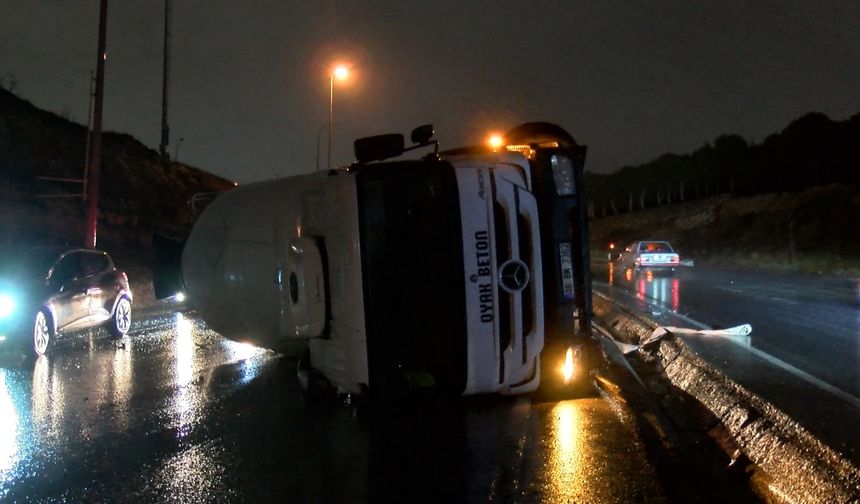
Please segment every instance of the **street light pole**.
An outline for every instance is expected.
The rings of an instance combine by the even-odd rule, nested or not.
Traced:
[[[328,155],[327,166],[329,170],[331,170],[332,138],[333,109],[333,93],[334,71],[330,76],[330,99],[329,106],[328,129]]]
[[[315,171],[319,171],[320,165],[320,144],[322,131],[328,126],[327,123],[322,123],[318,129],[316,140],[316,167]],[[333,125],[338,123],[333,123],[332,126],[333,128]]]
[[[179,161],[178,155],[180,144],[184,141],[184,137],[181,137],[177,142],[175,149],[174,158],[174,162],[178,163]]]
[[[333,116],[333,87],[335,78],[342,80],[346,78],[350,70],[345,65],[337,65],[332,70],[330,74],[330,97],[329,106],[328,129],[328,169],[330,170],[332,166],[331,160],[332,154],[332,138]]]

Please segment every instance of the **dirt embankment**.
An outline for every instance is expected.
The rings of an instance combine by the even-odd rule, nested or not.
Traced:
[[[87,127],[41,109],[0,88],[0,245],[45,245],[71,248],[81,246],[84,240],[85,206],[80,198],[81,184],[68,181],[83,178],[87,139]],[[233,182],[185,164],[162,161],[158,153],[127,134],[105,132],[102,137],[102,158],[97,245],[111,254],[119,267],[127,271],[136,295],[136,302],[147,303],[153,299],[149,270],[153,232],[178,236],[187,232],[195,216],[194,208],[189,204],[194,194],[223,192],[236,186]]]
[[[618,247],[638,239],[658,239],[670,241],[683,258],[702,263],[747,267],[792,270],[829,274],[837,273],[860,274],[860,187],[836,184],[811,188],[801,193],[782,193],[743,197],[722,195],[692,202],[671,204],[635,212],[594,219],[590,223],[593,257],[604,257],[609,243],[614,241]]]

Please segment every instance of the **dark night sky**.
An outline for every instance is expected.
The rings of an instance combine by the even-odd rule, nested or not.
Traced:
[[[172,155],[180,138],[179,159],[242,183],[315,170],[317,133],[322,128],[320,162],[325,165],[325,128],[328,111],[328,64],[339,59],[356,65],[349,82],[335,85],[335,161],[341,165],[351,160],[351,141],[356,137],[385,132],[408,132],[420,123],[433,122],[443,148],[481,141],[490,130],[504,130],[524,121],[545,120],[561,124],[590,149],[586,169],[603,173],[649,160],[666,151],[689,152],[722,133],[735,132],[757,142],[803,113],[816,110],[842,121],[860,110],[860,4],[857,0],[821,1],[648,1],[527,2],[521,1],[280,1],[174,0],[170,110]],[[85,124],[89,73],[95,66],[98,0],[0,0],[0,79],[14,77],[16,93],[40,106]],[[126,0],[109,5],[104,128],[129,133],[156,150],[160,140],[163,1]]]

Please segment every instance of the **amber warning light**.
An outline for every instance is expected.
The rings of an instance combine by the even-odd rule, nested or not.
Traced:
[[[504,144],[504,140],[502,136],[498,134],[491,134],[488,138],[487,142],[491,149],[495,151],[499,150]]]
[[[563,378],[563,383],[566,385],[570,383],[573,380],[575,368],[574,365],[574,352],[572,347],[568,347],[565,356],[561,369],[561,371]]]

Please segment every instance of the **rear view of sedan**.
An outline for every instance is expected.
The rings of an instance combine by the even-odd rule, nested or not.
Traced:
[[[0,248],[0,348],[14,346],[30,348],[34,354],[41,355],[47,352],[57,336],[65,332],[104,325],[113,337],[120,338],[129,331],[131,323],[132,294],[126,274],[118,270],[107,252],[87,249],[76,249],[59,252],[49,249],[34,247],[17,247],[13,248]]]
[[[627,246],[621,254],[620,259],[621,265],[626,269],[631,269],[637,273],[644,270],[661,271],[671,273],[679,266],[680,262],[679,256],[673,249],[669,243],[664,241],[637,241]]]

